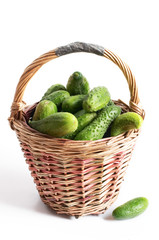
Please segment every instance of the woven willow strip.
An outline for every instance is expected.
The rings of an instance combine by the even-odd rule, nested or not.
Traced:
[[[96,45],[81,43],[74,43],[67,46],[58,48],[45,54],[33,61],[25,70],[20,79],[16,89],[15,95],[11,109],[11,115],[9,119],[11,128],[15,130],[20,143],[21,148],[23,152],[40,196],[43,202],[49,206],[59,214],[66,214],[74,216],[81,216],[91,214],[97,214],[104,213],[116,199],[127,168],[140,131],[141,130],[133,130],[115,137],[109,137],[94,141],[75,141],[71,140],[54,138],[50,136],[40,133],[28,126],[27,121],[34,111],[36,104],[28,107],[22,99],[27,84],[32,77],[43,65],[49,61],[65,54],[82,51],[95,53],[103,56],[109,59],[119,67],[125,76],[129,86],[130,94],[130,101],[129,106],[120,100],[114,102],[121,107],[123,112],[132,111],[139,113],[144,119],[144,110],[139,105],[139,101],[138,92],[135,79],[129,67],[118,57],[110,51]]]

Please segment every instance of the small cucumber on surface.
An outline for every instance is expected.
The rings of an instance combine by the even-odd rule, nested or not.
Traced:
[[[43,99],[48,95],[52,93],[53,92],[60,90],[66,90],[66,89],[63,85],[59,84],[55,84],[53,85],[49,88],[48,89],[44,94],[42,98]]]
[[[49,100],[55,103],[58,108],[61,107],[63,101],[70,96],[69,92],[68,92],[64,90],[60,90],[53,92],[50,94],[44,97],[46,98],[43,99],[48,100]]]
[[[143,197],[137,197],[139,198],[135,198],[127,202],[120,206],[115,209],[114,210],[112,214],[115,219],[127,219],[135,217],[144,212],[148,206],[148,202],[147,198]]]
[[[70,139],[74,139],[75,136],[84,128],[90,123],[94,120],[97,115],[96,113],[84,113],[84,114],[80,116],[77,118],[78,122],[78,128],[72,133],[64,136],[63,138]]]
[[[102,108],[106,107],[110,100],[110,94],[106,87],[96,87],[92,89],[84,100],[83,103],[83,109],[87,112],[95,112],[102,109]]]
[[[57,112],[57,108],[55,104],[51,101],[47,100],[43,100],[37,104],[33,117],[33,121],[39,120],[47,117],[48,116]]]
[[[74,139],[77,140],[97,140],[102,138],[107,130],[109,126],[116,117],[121,113],[121,109],[120,107],[115,105],[111,105],[104,108],[99,112],[97,117],[87,126],[80,132],[78,133]]]
[[[143,118],[138,114],[134,112],[126,112],[117,117],[113,123],[111,127],[111,136],[116,136],[123,133],[133,129],[138,129],[142,126],[143,120]]]
[[[62,111],[66,112],[75,113],[80,110],[82,109],[82,107],[83,99],[84,99],[86,95],[74,95],[76,96],[71,96],[65,99],[62,104]]]
[[[73,114],[65,112],[57,112],[43,119],[36,121],[29,121],[29,125],[36,130],[42,133],[50,135],[54,137],[61,137],[65,135],[73,132],[77,129],[78,125],[78,121],[76,117]]]
[[[67,90],[70,94],[71,95],[84,95],[88,94],[89,90],[89,84],[86,78],[79,72],[75,72],[69,77],[66,88]]]

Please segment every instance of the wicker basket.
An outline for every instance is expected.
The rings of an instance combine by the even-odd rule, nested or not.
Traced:
[[[43,202],[48,205],[58,213],[70,215],[79,217],[83,215],[104,213],[107,208],[116,200],[119,190],[121,184],[132,154],[140,130],[133,130],[115,137],[104,138],[96,141],[77,141],[55,138],[38,132],[28,126],[27,121],[35,109],[36,103],[32,106],[27,106],[22,99],[27,83],[40,68],[46,63],[51,60],[66,54],[77,52],[88,52],[103,56],[115,63],[122,71],[128,83],[131,97],[129,106],[120,100],[114,102],[121,107],[123,112],[132,111],[138,113],[144,118],[144,110],[139,105],[138,91],[134,77],[129,67],[116,55],[100,46],[80,42],[76,42],[68,45],[57,48],[41,56],[35,60],[25,70],[21,77],[17,86],[13,103],[11,107],[11,115],[9,118],[11,128],[15,130],[28,165],[40,196]]]

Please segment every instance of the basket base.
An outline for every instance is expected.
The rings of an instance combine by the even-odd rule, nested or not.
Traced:
[[[43,203],[53,210],[58,214],[62,215],[73,216],[76,218],[78,218],[82,216],[91,215],[97,215],[104,214],[107,209],[115,202],[117,198],[119,193],[119,189],[116,189],[116,190],[113,195],[111,195],[104,201],[99,204],[95,205],[90,204],[89,208],[86,204],[85,208],[84,205],[82,208],[75,206],[70,207],[63,205],[63,207],[60,203],[60,205],[55,202],[51,202],[46,199],[46,196],[40,195],[40,197]]]

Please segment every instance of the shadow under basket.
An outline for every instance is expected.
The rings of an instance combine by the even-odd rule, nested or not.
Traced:
[[[88,52],[103,56],[113,61],[121,69],[125,76],[128,83],[131,97],[129,106],[120,100],[114,102],[121,107],[123,112],[131,111],[136,112],[144,118],[144,110],[139,107],[139,102],[138,93],[134,76],[132,74],[130,69],[121,59],[111,52],[99,46],[91,44],[76,42],[56,49],[41,56],[26,68],[19,81],[11,109],[11,115],[9,119],[11,128],[16,131],[16,134],[20,142],[20,145],[25,157],[40,196],[43,202],[49,206],[59,214],[65,214],[79,217],[84,215],[104,213],[116,199],[127,168],[138,136],[141,130],[133,130],[115,137],[109,137],[94,141],[78,141],[56,138],[40,133],[28,126],[27,122],[34,110],[36,105],[28,106],[22,101],[23,93],[28,82],[43,64],[53,59],[66,54],[76,52]]]

